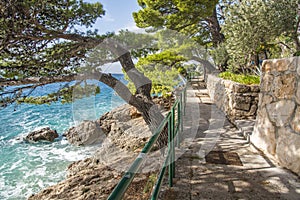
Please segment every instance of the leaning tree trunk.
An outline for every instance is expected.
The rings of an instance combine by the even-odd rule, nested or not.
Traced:
[[[142,115],[144,120],[149,127],[150,131],[154,134],[164,118],[158,106],[153,102],[151,97],[152,81],[147,77],[136,69],[134,64],[132,60],[130,52],[113,39],[109,39],[105,41],[105,47],[110,50],[113,54],[117,56],[117,59],[120,63],[125,72],[134,84],[136,89],[136,94],[133,95],[126,86],[119,82],[117,82],[115,86],[112,87],[119,95],[122,98],[129,104],[135,107]],[[167,144],[167,129],[164,130],[157,141],[158,148],[160,149]]]

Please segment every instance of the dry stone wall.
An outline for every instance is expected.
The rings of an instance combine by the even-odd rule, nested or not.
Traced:
[[[290,169],[300,175],[300,56],[286,59],[267,60],[263,62],[260,88],[261,92],[259,96],[259,101],[256,122],[253,133],[250,138],[251,142],[256,146],[266,152],[276,157],[279,162],[282,166]]]
[[[210,97],[214,102],[228,117],[232,121],[243,119],[255,119],[257,110],[259,91],[259,85],[245,85],[222,79],[214,75],[209,74],[206,81],[207,87]]]

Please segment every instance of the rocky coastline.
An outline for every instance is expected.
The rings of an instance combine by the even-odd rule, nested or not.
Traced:
[[[84,121],[79,125],[75,127],[71,127],[64,135],[71,144],[79,146],[84,145],[99,145],[98,149],[92,157],[72,163],[68,166],[66,179],[57,184],[44,189],[38,193],[32,195],[27,199],[32,200],[50,199],[52,200],[73,199],[83,200],[96,199],[106,199],[121,178],[125,171],[136,157],[150,137],[151,133],[148,127],[144,121],[140,113],[133,107],[127,104],[116,108],[111,111],[106,113],[97,120],[93,121]],[[124,199],[145,199],[149,194],[149,177],[157,172],[158,168],[155,163],[150,161],[147,165],[148,170],[137,175]],[[174,98],[169,99],[155,98],[154,100],[160,107],[164,111],[168,110],[172,105]]]

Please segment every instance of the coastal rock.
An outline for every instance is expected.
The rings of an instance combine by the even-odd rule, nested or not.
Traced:
[[[48,127],[47,127],[34,131],[30,132],[24,139],[30,142],[47,141],[53,142],[55,138],[59,137],[58,132],[57,134],[56,130],[52,130]]]
[[[104,140],[105,136],[105,135],[101,129],[99,124],[97,122],[91,121],[83,121],[81,124],[75,127],[70,128],[64,135],[70,143],[79,146],[84,145],[82,146],[90,145],[102,142]]]
[[[136,108],[132,107],[130,110],[130,115],[131,119],[134,119],[142,116],[142,115]]]
[[[105,136],[105,139],[101,142],[102,144],[93,157],[75,162],[68,166],[67,178],[61,182],[45,189],[36,194],[30,196],[28,200],[52,199],[50,200],[73,199],[81,200],[92,199],[106,199],[130,165],[137,156],[141,149],[152,134],[141,116],[136,116],[132,117],[131,113],[134,108],[128,105],[124,105],[104,114],[98,121],[85,121],[76,128],[71,128],[66,135],[69,141],[74,140],[76,141],[76,137],[70,137],[73,133],[77,134],[80,126],[82,130],[93,132],[100,129],[102,134],[101,137]],[[149,169],[145,172],[137,174],[127,193],[123,199],[146,199],[148,194],[151,190],[147,192],[142,192],[147,185],[150,175],[157,172],[160,167],[154,166],[155,162],[146,163]],[[152,160],[158,160],[156,153]]]
[[[88,145],[106,142],[104,141],[108,139],[113,143],[122,149],[135,150],[143,146],[148,139],[152,135],[147,125],[144,121],[141,114],[136,111],[135,108],[127,104],[119,107],[108,112],[101,116],[101,118],[95,121],[83,121],[79,126],[70,128],[64,135],[70,143],[78,146],[83,145]]]
[[[81,161],[75,162],[69,166],[68,170],[73,171],[65,180],[61,182],[56,185],[51,186],[43,190],[37,194],[31,195],[27,200],[39,200],[43,199],[54,200],[95,200],[102,200],[107,199],[109,195],[123,175],[123,172],[118,171],[108,166],[103,165],[96,159],[90,158]],[[136,177],[133,181],[127,193],[123,199],[129,200],[136,199],[146,199],[149,194],[141,191],[146,187],[149,179],[150,173],[141,173],[136,175]]]
[[[37,194],[32,195],[27,199],[29,200],[52,199],[50,200],[73,199],[83,200],[86,199],[106,199],[121,177],[121,173],[116,171],[109,167],[101,164],[90,158],[89,158],[82,161],[76,162],[69,166],[70,171],[74,168],[77,172],[68,176],[65,180],[61,182],[56,185],[48,187]]]
[[[130,151],[133,151],[142,147],[143,147],[146,142],[151,135],[151,133],[147,125],[144,121],[141,115],[133,114],[135,108],[131,106],[126,104],[115,109],[109,112],[104,114],[100,119],[96,121],[100,126],[102,130],[105,134],[107,139],[105,141],[113,144],[117,146],[118,148],[123,149]]]

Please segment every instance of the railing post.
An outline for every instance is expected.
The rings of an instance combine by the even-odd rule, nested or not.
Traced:
[[[182,104],[181,100],[181,96],[180,99],[180,101],[179,101],[177,109],[177,113],[178,117],[177,116],[178,120],[178,125],[177,129],[178,127],[176,138],[177,138],[176,142],[177,140],[177,147],[180,148],[181,136],[182,128],[181,130],[182,125],[182,121],[181,118],[182,120],[181,111],[181,102]]]
[[[172,149],[171,154],[172,160],[171,164],[172,168],[172,175],[174,179],[175,175],[175,107],[172,107],[171,113],[172,123],[172,134],[171,147]]]
[[[180,129],[181,127],[181,132],[183,132],[183,119],[184,111],[183,113],[185,105],[184,102],[184,93],[183,95],[184,91],[183,90],[183,93],[181,93],[180,98],[181,110],[180,108],[181,118],[180,124],[181,122]]]
[[[171,155],[169,157],[169,164],[168,169],[169,175],[168,173],[169,177],[169,187],[173,187],[173,175],[172,171],[173,169],[171,163],[172,165],[172,149],[171,145],[172,141],[172,113],[168,120],[168,151]]]
[[[186,87],[183,92],[183,115],[187,114],[186,113],[186,98],[187,94]]]

